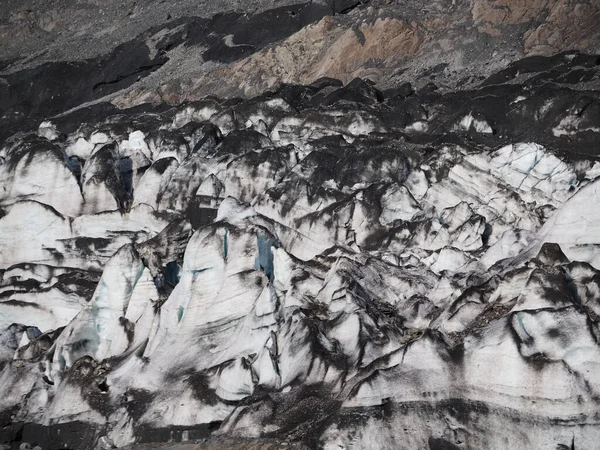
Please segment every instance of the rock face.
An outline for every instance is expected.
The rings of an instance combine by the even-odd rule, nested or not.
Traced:
[[[596,4],[499,1],[452,2],[446,15],[400,2],[388,6],[347,2],[291,4],[198,17],[178,17],[129,39],[114,22],[116,47],[76,62],[48,61],[35,68],[17,57],[5,72],[0,175],[0,446],[38,445],[44,449],[158,448],[220,448],[417,449],[594,448],[600,436],[600,251],[600,152],[600,55],[571,50],[543,57],[565,48],[550,46],[547,32],[576,47],[595,45],[596,31],[584,23],[578,32],[560,24],[569,18],[597,15]],[[479,49],[474,61],[438,65],[432,49],[451,45],[461,26],[463,35],[503,36],[505,28],[519,31],[527,57],[494,62]],[[47,11],[20,14],[50,34],[67,23]],[[178,57],[201,54],[196,78]],[[179,60],[181,70],[166,80],[163,74]],[[470,69],[486,57],[491,68]],[[73,85],[56,82],[59,76],[79,80]],[[151,14],[133,4],[132,15]],[[433,58],[433,67],[418,66],[424,58]],[[454,47],[454,57],[470,47]]]

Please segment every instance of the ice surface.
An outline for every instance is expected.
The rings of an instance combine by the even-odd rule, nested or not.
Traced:
[[[597,442],[597,392],[600,274],[598,215],[600,169],[595,158],[556,151],[557,139],[578,139],[594,131],[568,111],[544,130],[551,137],[523,131],[515,141],[493,114],[462,105],[447,118],[425,102],[396,114],[386,102],[337,101],[323,106],[308,101],[319,89],[289,85],[286,90],[305,89],[298,98],[273,94],[224,104],[212,98],[159,113],[119,116],[79,127],[61,142],[56,125],[44,122],[32,135],[14,138],[0,150],[0,342],[0,384],[7,393],[0,401],[2,411],[20,403],[19,420],[48,424],[76,420],[105,426],[106,438],[121,446],[140,439],[140,433],[219,428],[219,432],[240,436],[299,435],[309,428],[321,448],[556,448],[576,436],[578,447]],[[531,96],[510,94],[511,108],[530,107]],[[530,111],[549,114],[554,103],[540,100]]]

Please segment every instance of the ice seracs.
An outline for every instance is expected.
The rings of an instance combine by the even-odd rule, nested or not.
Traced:
[[[165,440],[218,433],[236,437],[298,439],[316,448],[574,448],[593,448],[599,437],[596,414],[600,296],[597,215],[599,162],[582,148],[595,138],[589,124],[594,112],[564,87],[492,83],[467,92],[413,91],[387,98],[368,81],[322,80],[309,86],[287,85],[254,99],[227,101],[210,99],[165,110],[115,115],[84,124],[71,124],[63,136],[59,120],[10,138],[0,149],[0,387],[0,414],[8,410],[17,422],[90,428],[85,445],[125,445],[150,439]]]

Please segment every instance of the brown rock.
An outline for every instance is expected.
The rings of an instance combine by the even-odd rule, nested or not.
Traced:
[[[257,53],[229,67],[211,73],[197,81],[194,87],[192,96],[198,98],[210,94],[218,94],[223,91],[222,79],[235,80],[241,95],[251,96],[272,88],[282,82],[288,82],[308,84],[321,77],[331,77],[340,79],[345,83],[356,77],[369,78],[376,82],[381,73],[379,66],[393,66],[399,61],[419,54],[427,38],[426,32],[415,23],[410,25],[399,19],[378,19],[373,23],[362,23],[355,28],[343,28],[336,25],[333,18],[328,16],[316,24],[306,27],[281,43]]]
[[[536,28],[526,32],[524,36],[524,46],[525,54],[530,55],[538,54],[546,55],[571,49],[584,49],[589,46],[600,42],[600,1],[591,1],[587,3],[575,3],[569,0],[554,1],[550,9],[548,18]]]
[[[529,22],[536,18],[553,0],[476,0],[473,6],[472,13],[473,20],[475,24],[488,23],[495,26],[502,25],[517,24]]]
[[[522,24],[529,25],[529,29],[525,30],[523,36],[523,46],[525,55],[547,55],[571,49],[578,49],[582,50],[600,41],[600,2],[596,1],[582,2],[574,2],[570,0],[476,0],[473,5],[472,12],[472,18],[479,31],[495,36],[500,36],[509,32],[504,27],[508,25],[517,25]]]

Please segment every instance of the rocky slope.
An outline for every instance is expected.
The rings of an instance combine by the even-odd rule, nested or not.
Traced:
[[[156,441],[171,449],[218,448],[428,449],[594,448],[600,436],[598,369],[600,364],[600,212],[600,56],[590,51],[597,47],[597,3],[458,1],[451,4],[374,3],[246,4],[247,10],[191,17],[184,2],[172,4],[170,23],[158,18],[166,9],[133,6],[137,27],[125,33],[119,4],[76,3],[91,15],[101,6],[114,26],[114,49],[97,34],[109,28],[81,28],[81,35],[99,39],[96,48],[62,61],[69,48],[45,42],[70,23],[58,20],[40,39],[17,33],[19,21],[9,21],[6,30],[24,41],[2,49],[10,60],[3,67],[0,167],[0,445],[17,448],[23,441],[47,449],[156,448]],[[36,64],[17,53],[39,48],[47,51]]]

